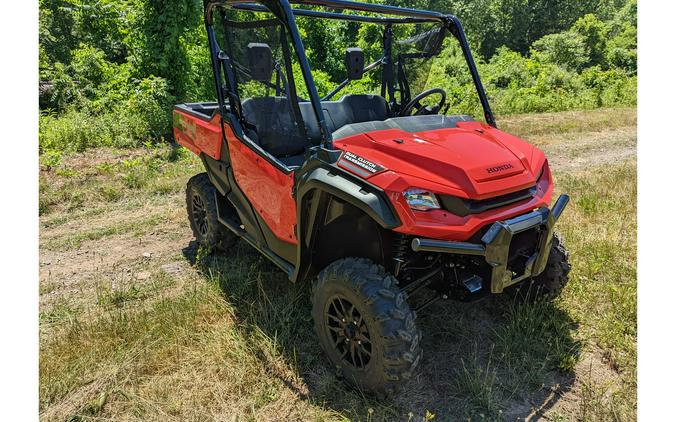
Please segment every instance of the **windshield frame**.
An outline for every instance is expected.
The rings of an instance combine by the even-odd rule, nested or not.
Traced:
[[[221,91],[221,67],[216,65],[218,52],[213,44],[213,13],[219,7],[262,12],[269,12],[275,15],[287,29],[294,46],[312,107],[322,135],[322,147],[332,150],[332,137],[327,127],[321,105],[321,99],[316,89],[302,40],[295,22],[295,16],[301,16],[382,24],[384,28],[382,65],[384,68],[382,82],[382,94],[389,93],[390,101],[393,97],[394,84],[393,77],[393,61],[391,57],[391,25],[418,23],[438,23],[454,36],[460,45],[484,113],[485,122],[496,128],[496,122],[478,72],[461,23],[456,16],[439,12],[341,0],[226,0],[205,0],[204,9],[205,22],[209,36],[210,46],[218,93],[218,100],[223,111],[226,94]],[[291,4],[305,6],[321,7],[336,10],[332,12],[302,8],[292,8]],[[341,13],[345,10],[381,14],[386,16],[367,16]],[[234,107],[235,116],[241,120],[240,108]]]

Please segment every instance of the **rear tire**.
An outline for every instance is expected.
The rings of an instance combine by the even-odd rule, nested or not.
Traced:
[[[236,235],[219,222],[217,217],[216,198],[216,190],[205,172],[192,177],[187,183],[186,194],[186,202],[189,222],[194,235],[199,244],[222,251],[233,245],[236,240]]]
[[[569,253],[564,245],[563,239],[556,233],[554,233],[550,253],[546,267],[542,273],[516,287],[515,292],[516,297],[521,300],[530,302],[538,300],[549,300],[558,296],[569,281],[569,273],[571,269],[571,265],[569,262]]]
[[[312,296],[314,326],[321,345],[331,362],[348,382],[362,391],[383,397],[394,392],[412,376],[419,365],[422,353],[419,343],[420,334],[415,322],[416,315],[409,307],[406,294],[398,289],[396,279],[385,272],[384,268],[367,259],[345,258],[332,263],[320,273],[313,287]]]

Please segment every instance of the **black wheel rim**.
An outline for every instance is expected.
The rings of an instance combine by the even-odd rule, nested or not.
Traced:
[[[194,194],[192,200],[192,214],[193,220],[198,231],[202,236],[206,236],[208,229],[208,225],[206,207],[202,198],[199,194]]]
[[[335,348],[343,361],[357,368],[363,368],[370,362],[373,351],[369,332],[361,313],[349,300],[341,296],[334,296],[326,310],[326,327]]]

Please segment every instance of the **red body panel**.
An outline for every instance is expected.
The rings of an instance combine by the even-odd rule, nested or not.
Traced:
[[[241,189],[253,206],[273,232],[277,238],[288,243],[297,244],[294,227],[296,223],[296,203],[292,196],[293,180],[293,173],[286,174],[260,156],[236,137],[231,127],[226,124],[225,128],[227,141],[235,179]]]
[[[543,152],[520,139],[479,122],[459,122],[455,128],[410,133],[395,129],[360,134],[335,141],[334,147],[360,156],[383,169],[371,174],[355,171],[346,160],[339,160],[338,165],[384,190],[390,199],[402,224],[393,230],[407,234],[444,240],[467,241],[481,228],[496,221],[507,219],[550,204],[553,188],[552,177]],[[225,124],[225,133],[236,182],[278,239],[295,245],[296,203],[292,195],[294,179],[293,172],[286,174],[258,154],[236,137],[231,127]],[[533,198],[503,207],[461,217],[442,210],[412,211],[401,194],[411,187],[427,189],[432,192],[477,200],[486,199],[532,187],[537,182],[537,191]],[[174,111],[174,132],[177,142],[198,154],[203,153],[220,160],[221,140],[220,118],[217,114],[209,123],[179,111]]]
[[[553,186],[550,172],[547,167],[538,185],[536,195],[530,200],[490,210],[477,214],[471,214],[464,217],[457,216],[443,210],[421,211],[412,211],[403,197],[402,192],[413,186],[419,187],[422,180],[412,177],[389,172],[374,177],[369,181],[383,188],[391,200],[398,215],[403,224],[393,230],[407,234],[443,240],[466,241],[483,226],[522,214],[549,204],[551,200]],[[422,188],[429,188],[429,184],[423,184]]]
[[[525,213],[533,209],[548,205],[551,200],[553,185],[543,152],[521,140],[491,127],[477,122],[459,122],[457,128],[411,133],[398,130],[385,130],[352,136],[334,142],[335,147],[362,156],[387,170],[368,177],[369,182],[385,190],[403,224],[394,231],[413,235],[446,240],[465,241],[484,225]],[[412,211],[401,193],[412,187],[427,189],[437,194],[445,194],[470,199],[481,200],[517,191],[533,186],[542,173],[535,196],[530,200],[476,214],[460,217],[442,210],[426,211]]]
[[[177,142],[189,149],[198,155],[202,152],[214,159],[219,160],[221,155],[222,138],[220,118],[218,114],[207,122],[174,109],[173,116],[173,126],[174,136]]]

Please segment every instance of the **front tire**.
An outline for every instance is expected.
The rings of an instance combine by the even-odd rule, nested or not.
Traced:
[[[216,203],[216,190],[205,172],[192,177],[187,183],[186,194],[186,203],[189,222],[194,235],[199,244],[222,251],[233,245],[236,240],[236,235],[218,221]]]
[[[571,265],[569,262],[569,253],[564,245],[563,239],[556,233],[554,233],[549,257],[545,268],[543,272],[537,276],[523,283],[516,288],[516,297],[524,301],[549,300],[558,296],[569,281],[569,273],[571,270]]]
[[[422,353],[419,343],[420,334],[415,322],[416,315],[409,307],[406,294],[398,289],[396,279],[385,272],[384,268],[367,259],[347,258],[333,262],[319,274],[312,291],[313,316],[315,329],[322,347],[332,363],[347,381],[361,390],[381,397],[392,393],[411,377],[419,365]]]

